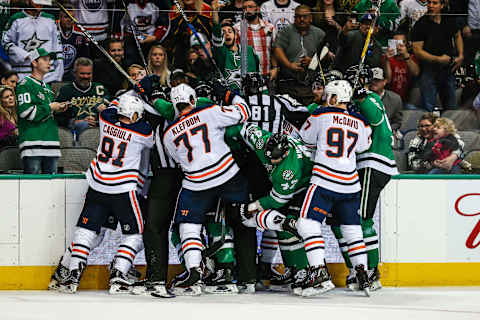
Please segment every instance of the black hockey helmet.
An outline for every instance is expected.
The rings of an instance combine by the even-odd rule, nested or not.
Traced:
[[[287,135],[279,133],[276,133],[269,137],[266,143],[264,154],[266,158],[270,160],[281,159],[285,158],[289,147]]]
[[[360,70],[359,77],[359,83],[362,87],[370,83],[373,78],[373,74],[371,69],[368,65],[364,65]],[[344,74],[344,80],[347,80],[352,86],[353,87],[354,86],[355,78],[359,68],[359,65],[353,65],[346,70]]]
[[[195,87],[194,89],[196,93],[197,97],[202,97],[207,98],[213,101],[214,100],[213,89],[207,82],[200,81]]]
[[[242,85],[244,89],[245,95],[251,95],[258,94],[261,90],[261,89],[265,84],[263,77],[260,73],[256,72],[248,72],[242,81]]]
[[[325,75],[325,80],[327,84],[332,81],[339,80],[343,80],[343,74],[338,70],[329,70]]]

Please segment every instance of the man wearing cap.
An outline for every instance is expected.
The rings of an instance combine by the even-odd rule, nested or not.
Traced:
[[[339,50],[335,60],[336,68],[344,72],[351,66],[359,64],[362,51],[365,43],[369,28],[374,19],[374,14],[366,14],[361,17],[359,30],[354,30],[355,25],[350,23],[346,23],[339,37]],[[377,24],[373,32],[369,47],[366,53],[365,63],[372,67],[382,67],[382,56],[383,54],[381,44],[375,40],[375,35],[378,31],[379,28]]]
[[[212,55],[211,44],[203,33],[198,33],[201,43],[194,34],[190,38],[190,47],[198,54],[198,58],[195,61],[191,67],[191,72],[195,76],[197,80],[202,81],[200,80],[211,81],[215,76],[215,69],[211,61],[208,57],[203,48],[204,46],[209,53],[211,57]]]
[[[14,70],[18,72],[19,80],[32,73],[31,62],[28,58],[29,54],[35,50],[41,48],[53,54],[51,68],[43,80],[47,83],[54,81],[61,81],[64,72],[63,61],[63,50],[54,16],[42,11],[43,6],[39,4],[39,0],[26,0],[26,9],[11,16],[6,26],[2,39],[2,45],[5,49]]]
[[[396,93],[390,90],[384,88],[388,81],[385,79],[383,69],[377,67],[372,69],[373,79],[369,86],[369,89],[377,94],[381,99],[384,105],[386,112],[388,118],[394,135],[397,136],[402,134],[398,131],[401,125],[403,114],[403,110],[401,97]]]
[[[58,160],[60,156],[60,146],[58,132],[58,126],[52,114],[57,111],[63,111],[69,106],[65,103],[54,102],[54,94],[49,85],[44,82],[45,75],[47,75],[51,67],[51,56],[55,54],[48,53],[44,48],[39,48],[32,51],[27,57],[31,62],[32,74],[23,78],[23,80],[18,84],[16,92],[18,103],[17,113],[18,117],[19,143],[20,155],[23,161],[24,169],[24,174],[52,174],[56,173]]]

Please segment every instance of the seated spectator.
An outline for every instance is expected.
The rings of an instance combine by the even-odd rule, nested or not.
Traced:
[[[458,159],[454,161],[450,168],[446,168],[440,164],[442,160],[444,160],[460,147],[459,143],[455,136],[456,130],[455,126],[452,120],[445,118],[438,118],[434,124],[432,132],[432,138],[426,145],[421,158],[429,164],[433,168],[427,173],[432,174],[446,174],[450,173],[457,174],[462,173],[461,168],[459,164],[462,160],[458,158]]]
[[[427,144],[433,137],[433,125],[438,118],[432,113],[425,113],[420,119],[418,123],[417,132],[415,138],[411,140],[408,147],[407,160],[408,168],[416,173],[425,173],[432,169],[432,165],[433,164],[423,160],[423,154]],[[441,168],[451,168],[454,162],[458,160],[463,153],[463,149],[464,143],[457,134],[454,135],[460,147],[453,151],[449,156],[442,160],[438,160],[433,166]]]
[[[272,24],[278,32],[287,26],[295,21],[295,8],[301,4],[291,0],[268,0],[260,5],[260,11],[262,14],[263,19],[264,19]]]
[[[185,69],[186,60],[185,54],[188,50],[191,31],[185,22],[182,16],[175,6],[173,6],[169,15],[169,31],[162,43],[165,48],[169,48],[170,59],[171,65],[175,68]],[[205,34],[207,38],[211,38],[212,32],[212,10],[210,6],[202,0],[179,0],[179,2],[186,14],[190,22],[198,32]]]
[[[412,85],[413,79],[420,74],[420,70],[417,59],[413,53],[409,53],[407,47],[407,38],[405,33],[401,31],[397,31],[393,37],[393,39],[397,41],[396,50],[392,48],[388,48],[386,53],[385,72],[388,85],[388,88],[399,95],[404,103],[407,101],[409,91]]]
[[[2,37],[2,45],[9,57],[13,70],[17,71],[20,80],[32,73],[31,61],[28,60],[29,54],[35,50],[41,48],[54,55],[51,62],[51,68],[42,81],[49,83],[55,81],[61,81],[63,74],[63,52],[59,34],[55,20],[53,16],[43,11],[43,6],[35,4],[32,0],[26,0],[26,9],[11,16]]]
[[[372,70],[373,76],[372,80],[368,88],[379,95],[384,105],[388,119],[390,123],[392,131],[395,137],[400,138],[403,136],[399,130],[402,122],[403,114],[403,106],[402,101],[400,96],[394,92],[385,88],[387,80],[385,80],[383,70],[380,68],[373,68]]]
[[[152,46],[149,52],[147,60],[148,68],[150,73],[158,75],[160,78],[160,84],[165,87],[165,86],[169,86],[170,71],[168,67],[169,65],[167,52],[163,46],[157,44]]]
[[[237,41],[237,37],[238,35],[232,25],[225,24],[221,26],[219,22],[218,10],[224,5],[219,3],[219,0],[215,0],[212,2],[213,14],[213,21],[214,25],[213,29],[212,48],[214,58],[219,67],[223,72],[223,76],[225,77],[230,88],[238,92],[240,91],[241,85],[241,48]],[[247,60],[247,72],[259,72],[259,60],[252,47],[248,45]]]
[[[336,59],[336,66],[341,72],[345,72],[350,66],[358,64],[362,53],[368,31],[373,20],[373,14],[366,14],[361,19],[359,29],[356,30],[357,26],[354,22],[354,18],[350,18],[345,24],[339,38],[339,50]],[[373,32],[371,42],[366,54],[365,63],[372,67],[383,67],[382,58],[383,54],[382,45],[374,38],[379,29],[378,25],[376,25]]]
[[[122,89],[126,89],[129,84],[124,75],[118,71],[106,57],[103,57],[94,61],[94,69],[93,80],[104,85],[108,92],[115,95],[116,92]],[[125,57],[124,46],[123,41],[116,39],[109,39],[107,47],[107,51],[114,60],[125,70],[129,64]]]
[[[18,143],[17,115],[16,112],[16,99],[14,91],[12,88],[3,85],[0,89],[0,149],[7,146],[16,146]]]
[[[400,15],[399,9],[395,0],[361,0],[355,7],[352,12],[359,14],[359,18],[363,15],[367,13],[373,13],[376,6],[380,5],[380,15],[378,18],[377,23],[379,27],[378,33],[376,35],[376,40],[380,42],[382,46],[387,46],[387,40],[391,38],[394,32],[397,28],[398,19]]]
[[[306,71],[315,53],[320,52],[323,46],[326,32],[312,25],[312,15],[310,7],[303,5],[299,5],[295,10],[294,24],[288,25],[279,32],[275,40],[273,47],[275,57],[280,66],[278,86],[278,93],[283,94],[288,94],[303,104],[308,106],[313,100],[313,96],[311,87],[306,80]]]
[[[90,48],[88,40],[81,32],[74,30],[74,23],[66,13],[60,10],[59,15],[58,28],[61,38],[64,56],[64,70],[63,81],[73,81],[73,75],[72,71],[75,60],[80,57],[90,57]],[[73,6],[69,4],[65,4],[65,8],[69,11],[72,16],[74,15]]]
[[[60,88],[56,101],[61,102],[68,102],[70,106],[65,112],[59,113],[56,116],[57,121],[60,126],[74,130],[77,136],[90,127],[94,127],[98,126],[98,115],[102,110],[106,109],[106,100],[110,99],[109,91],[100,83],[92,82],[93,66],[93,62],[87,58],[81,57],[76,60],[73,67],[74,81],[66,84]]]
[[[442,11],[446,4],[446,0],[429,0],[427,15],[424,16],[416,23],[412,32],[413,50],[420,62],[421,70],[420,80],[419,78],[422,103],[422,107],[428,111],[432,111],[436,105],[437,97],[439,93],[443,108],[454,109],[457,107],[456,98],[456,84],[454,73],[461,65],[463,61],[463,42],[461,32],[456,22],[455,17],[442,15]]]
[[[65,103],[54,102],[54,95],[49,85],[43,81],[45,76],[49,72],[51,65],[51,56],[44,48],[39,48],[31,52],[27,58],[31,61],[32,69],[32,75],[24,78],[17,87],[16,93],[18,102],[17,112],[18,118],[19,140],[20,155],[23,161],[24,171],[25,174],[55,174],[57,170],[58,159],[61,155],[58,131],[58,126],[53,116],[53,112],[63,112],[69,106]],[[55,53],[51,54],[55,57]]]
[[[2,74],[2,75],[0,78],[1,85],[9,86],[15,90],[17,86],[19,79],[17,72],[13,70],[9,70]]]

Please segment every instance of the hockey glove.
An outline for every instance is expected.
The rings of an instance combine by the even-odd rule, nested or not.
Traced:
[[[231,105],[234,97],[235,97],[235,93],[232,91],[226,86],[219,81],[214,81],[212,86],[214,95],[217,97],[217,101],[222,101],[227,105]]]
[[[149,97],[150,102],[154,103],[157,99],[162,99],[166,101],[169,101],[170,99],[170,89],[167,87],[163,87],[159,86],[159,87],[154,88],[152,92]]]
[[[159,76],[155,75],[151,75],[144,77],[141,81],[134,86],[134,90],[145,100],[148,102],[155,88],[158,88],[160,80]]]
[[[248,211],[248,216],[251,216],[257,212],[262,211],[264,210],[262,206],[261,205],[258,200],[257,200],[249,204],[248,205],[247,209]]]
[[[354,89],[353,96],[351,97],[355,100],[360,100],[366,98],[366,97],[368,94],[368,89],[361,87]]]

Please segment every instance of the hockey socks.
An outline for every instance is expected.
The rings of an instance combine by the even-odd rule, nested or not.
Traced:
[[[352,269],[353,267],[348,254],[348,246],[346,241],[343,237],[340,226],[332,226],[331,228],[339,244],[340,249],[346,265],[349,269]]]
[[[185,223],[181,223],[179,226],[179,230],[183,255],[185,261],[185,265],[188,270],[199,267],[202,259],[202,255],[201,254],[203,247],[202,241],[200,235],[202,226],[201,224]]]
[[[308,267],[308,261],[303,242],[292,234],[288,232],[281,231],[277,232],[280,249],[282,256],[283,262],[286,267],[295,267],[296,270],[303,269]]]
[[[363,237],[361,227],[360,225],[341,225],[340,228],[346,242],[346,246],[348,249],[348,254],[351,262],[355,267],[359,265],[365,266],[367,263],[366,246]]]
[[[304,241],[304,246],[305,250],[310,266],[320,266],[324,265],[324,255],[325,243],[322,236],[321,231],[321,223],[315,220],[307,218],[299,218],[297,225],[298,232]]]
[[[362,221],[361,226],[366,247],[367,251],[368,261],[368,270],[374,269],[378,266],[379,260],[379,253],[378,236],[374,227],[374,223],[373,219],[366,219]]]
[[[69,271],[75,270],[80,268],[80,263],[86,264],[88,256],[90,252],[94,247],[94,245],[99,245],[96,241],[97,235],[95,232],[84,228],[78,227],[75,231],[73,238],[72,245],[72,250],[69,267]]]
[[[225,236],[225,240],[222,246],[218,250],[215,254],[215,259],[217,263],[234,263],[234,252],[233,233],[230,227],[227,226],[225,232],[226,232]],[[207,232],[209,236],[210,241],[209,246],[221,240],[222,236],[222,223],[207,223]]]
[[[133,264],[136,254],[143,249],[143,242],[141,234],[133,234],[129,235],[123,235],[121,243],[118,248],[113,262],[112,269],[116,269],[125,275],[129,270]]]

